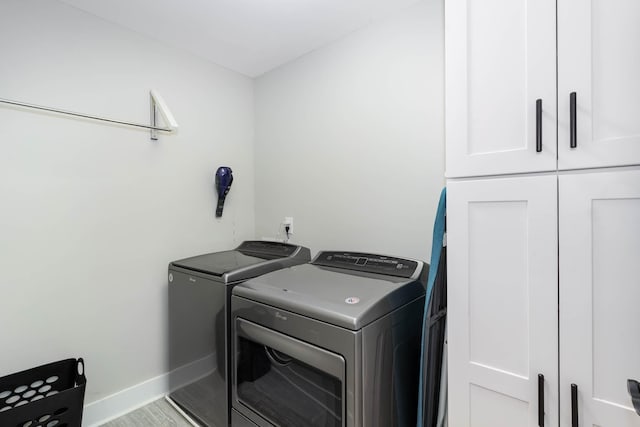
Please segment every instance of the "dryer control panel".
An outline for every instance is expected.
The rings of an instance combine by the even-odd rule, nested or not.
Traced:
[[[311,264],[315,265],[346,269],[371,273],[381,274],[406,278],[411,278],[422,264],[417,261],[380,255],[367,253],[330,251],[325,251],[318,254]]]

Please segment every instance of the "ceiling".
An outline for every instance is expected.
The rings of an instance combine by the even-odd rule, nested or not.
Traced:
[[[67,4],[175,47],[187,50],[208,60],[251,77],[255,77],[313,50],[327,44],[371,23],[419,1],[415,0],[108,0],[60,0]]]

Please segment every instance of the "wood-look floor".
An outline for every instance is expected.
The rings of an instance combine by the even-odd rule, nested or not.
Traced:
[[[193,427],[190,423],[185,420],[180,413],[178,413],[164,398],[155,401],[147,405],[102,425],[101,427]]]

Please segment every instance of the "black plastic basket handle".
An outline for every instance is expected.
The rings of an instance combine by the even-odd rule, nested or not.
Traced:
[[[76,377],[75,381],[78,385],[82,384],[86,384],[85,367],[83,358],[78,358],[76,362]]]
[[[632,400],[632,402],[637,414],[640,416],[640,384],[637,380],[628,379],[628,390]]]

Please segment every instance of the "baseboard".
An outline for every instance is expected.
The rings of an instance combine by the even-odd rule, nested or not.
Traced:
[[[83,427],[96,427],[136,409],[162,397],[169,391],[169,374],[164,374],[138,384],[89,404],[85,405],[83,415]]]
[[[215,367],[215,355],[211,355],[169,372],[145,381],[84,406],[82,427],[96,427],[163,397],[170,392],[170,388],[176,388],[211,374]]]

